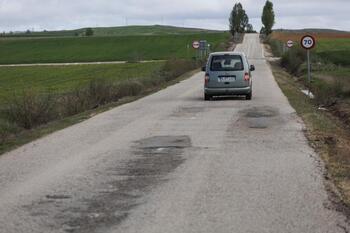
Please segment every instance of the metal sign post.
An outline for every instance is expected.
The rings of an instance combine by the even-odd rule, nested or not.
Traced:
[[[311,81],[311,66],[310,55],[310,51],[308,48],[307,53],[307,59],[308,75],[309,90],[309,94],[310,96]]]
[[[305,49],[307,50],[307,58],[308,76],[308,80],[309,88],[308,86],[309,95],[310,97],[311,81],[311,67],[310,54],[310,50],[315,47],[316,43],[316,41],[314,37],[309,35],[305,35],[307,36],[302,37],[301,42],[301,46]]]
[[[207,41],[205,40],[201,40],[199,41],[200,45],[199,50],[200,50],[201,58],[202,59],[206,57],[207,49]]]

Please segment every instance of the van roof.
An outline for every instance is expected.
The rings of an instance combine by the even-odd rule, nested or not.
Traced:
[[[227,55],[225,54],[232,55],[239,55],[244,56],[246,55],[242,52],[227,51],[225,52],[214,52],[209,55]]]

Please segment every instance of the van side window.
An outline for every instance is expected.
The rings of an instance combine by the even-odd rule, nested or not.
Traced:
[[[211,62],[211,68],[210,66],[211,71],[240,71],[244,70],[244,67],[242,57],[239,55],[215,55],[217,56],[213,56]]]

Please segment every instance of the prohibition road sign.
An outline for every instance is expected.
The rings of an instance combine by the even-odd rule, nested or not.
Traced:
[[[287,46],[288,48],[292,48],[294,46],[294,42],[292,40],[288,40],[287,42]]]
[[[198,41],[193,41],[192,46],[194,49],[198,49],[200,46],[200,42]]]
[[[307,36],[303,36],[301,40],[301,46],[305,49],[309,50],[315,47],[316,43],[316,41],[314,37],[310,35],[305,35]]]

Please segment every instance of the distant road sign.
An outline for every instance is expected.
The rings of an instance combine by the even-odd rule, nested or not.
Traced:
[[[199,47],[200,50],[206,50],[207,48],[207,41],[206,40],[202,40],[200,41],[199,42],[200,46]]]
[[[195,49],[197,49],[201,46],[200,45],[199,41],[193,41],[192,47]]]
[[[301,45],[303,48],[308,50],[314,48],[316,44],[316,40],[313,36],[309,35],[305,35],[307,36],[302,37],[301,41]]]
[[[288,40],[287,42],[287,46],[288,48],[292,48],[294,46],[294,42],[292,40]]]

